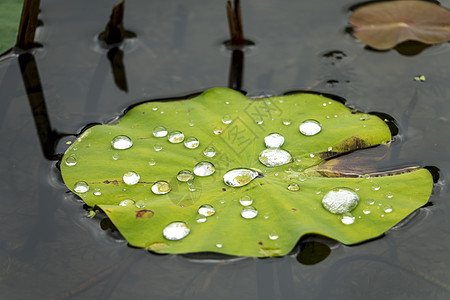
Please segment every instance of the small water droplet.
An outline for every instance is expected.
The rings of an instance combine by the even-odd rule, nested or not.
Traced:
[[[219,127],[215,127],[213,131],[215,135],[220,135],[222,133],[222,129]]]
[[[252,219],[256,217],[258,213],[257,209],[255,207],[251,206],[245,206],[241,211],[241,216],[246,219]]]
[[[120,150],[124,150],[130,148],[133,144],[132,140],[127,136],[123,135],[118,135],[112,139],[111,144],[114,149]]]
[[[195,125],[195,122],[192,120],[189,121],[189,126],[191,126],[191,127]]]
[[[368,174],[364,174],[363,177],[365,179],[369,179],[372,177]]]
[[[288,126],[291,125],[291,120],[289,119],[285,119],[282,121],[284,125]]]
[[[154,145],[154,150],[157,151],[161,151],[163,148],[161,144],[157,143]]]
[[[140,178],[140,176],[135,172],[131,171],[126,173],[123,175],[123,181],[128,185],[134,185],[138,183]]]
[[[371,213],[371,211],[367,209],[363,209],[363,213],[366,214],[366,215]]]
[[[388,204],[387,204],[383,206],[383,211],[386,213],[391,213],[393,211],[392,207]]]
[[[168,138],[169,142],[174,143],[180,143],[184,141],[184,134],[182,132],[178,131],[172,131],[168,136]]]
[[[253,202],[253,201],[249,196],[246,196],[242,197],[239,201],[242,206],[250,206]]]
[[[285,150],[277,148],[270,148],[262,151],[259,156],[259,161],[263,164],[268,167],[274,167],[283,165],[292,162],[293,159],[290,153]]]
[[[186,148],[190,149],[194,149],[198,147],[199,146],[199,142],[197,138],[193,137],[189,137],[185,139],[184,144]]]
[[[296,183],[290,183],[287,188],[288,190],[293,191],[299,191],[300,189],[299,185]]]
[[[328,149],[328,152],[330,152],[334,149],[331,147],[332,146],[328,147],[327,151]]]
[[[114,153],[112,156],[113,160],[118,160],[119,158],[119,154],[118,153]]]
[[[322,193],[322,190],[319,188],[318,187],[315,191],[316,194],[318,195]]]
[[[138,200],[135,205],[136,205],[137,208],[145,208],[146,204],[143,200]]]
[[[190,227],[184,222],[172,222],[165,227],[163,231],[163,235],[166,239],[171,240],[179,240],[187,236],[190,232]]]
[[[393,197],[393,193],[391,192],[387,192],[386,195],[386,197],[390,199],[391,198]]]
[[[157,107],[153,107],[152,109],[153,111],[157,111],[159,109]]]
[[[74,187],[74,191],[78,193],[86,193],[89,189],[89,184],[83,181],[78,181],[80,182],[75,183]]]
[[[98,196],[102,195],[100,188],[95,188],[94,191],[94,193],[92,193],[96,196]]]
[[[134,206],[135,204],[136,203],[132,200],[130,199],[126,199],[122,201],[119,204],[119,206]]]
[[[194,174],[201,177],[206,176],[212,175],[215,171],[215,168],[213,164],[209,162],[199,162],[193,169]]]
[[[264,120],[258,117],[256,118],[255,119],[255,123],[259,125],[262,125],[264,121],[262,121]]]
[[[375,192],[376,191],[380,190],[380,185],[377,183],[373,183],[372,188]]]
[[[200,206],[198,210],[198,212],[199,214],[207,217],[211,216],[215,214],[215,210],[214,207],[208,204],[203,204],[205,205]]]
[[[156,164],[156,160],[152,159],[151,158],[148,162],[148,163],[150,166],[154,166]]]
[[[206,216],[199,214],[196,216],[196,221],[199,223],[203,223],[207,221],[207,220]]]
[[[232,119],[229,115],[225,115],[224,117],[223,115],[222,121],[224,124],[228,124],[232,123],[233,120]]]
[[[341,222],[346,225],[349,225],[354,223],[355,219],[355,218],[351,213],[347,212],[345,213],[343,213],[340,217]]]
[[[264,138],[265,146],[269,148],[280,148],[284,143],[284,137],[281,135],[277,133],[273,133],[268,135]]]
[[[177,175],[177,180],[181,182],[187,182],[194,179],[194,175],[191,171],[187,170],[181,170]]]
[[[203,153],[206,157],[210,157],[210,158],[215,156],[216,154],[216,150],[212,147],[208,147],[204,149]]]
[[[223,246],[223,244],[221,243],[216,243],[216,247],[218,248],[222,248]]]
[[[375,204],[375,200],[373,199],[368,199],[367,202],[368,205],[374,205]]]
[[[168,132],[168,131],[165,127],[161,126],[156,126],[153,130],[153,135],[156,137],[163,137],[167,136]]]
[[[75,166],[77,163],[77,159],[75,155],[73,154],[69,155],[65,160],[65,164],[68,166]]]
[[[308,155],[312,158],[316,157],[315,156],[315,155],[311,153],[311,154]]]
[[[240,187],[245,185],[249,183],[254,179],[259,176],[258,172],[250,169],[246,169],[242,168],[243,169],[233,169],[224,174],[223,179],[225,184],[232,187]]]
[[[359,202],[359,198],[357,193],[353,190],[349,188],[342,187],[340,188],[335,188],[331,190],[325,194],[322,200],[322,204],[325,209],[334,214],[341,214],[349,212],[353,210],[357,206]]]
[[[157,181],[152,185],[151,189],[154,194],[156,194],[160,195],[169,193],[171,191],[171,187],[168,182],[164,181]]]
[[[278,232],[272,231],[268,236],[270,240],[277,240],[279,237],[280,236],[276,233]]]
[[[306,120],[301,123],[299,127],[300,132],[304,135],[307,136],[312,136],[318,134],[321,130],[321,126],[319,122],[315,120],[309,119],[311,120]]]
[[[192,192],[196,191],[197,187],[193,184],[191,184],[187,187],[190,189],[188,190]]]

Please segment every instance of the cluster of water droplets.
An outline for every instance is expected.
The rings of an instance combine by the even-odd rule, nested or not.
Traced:
[[[275,167],[287,164],[293,161],[292,155],[287,151],[280,148],[284,143],[284,138],[281,134],[277,133],[271,133],[264,138],[264,142],[267,149],[261,151],[259,157],[259,161],[263,164],[268,167]]]

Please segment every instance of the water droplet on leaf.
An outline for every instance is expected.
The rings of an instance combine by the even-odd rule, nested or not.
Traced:
[[[76,156],[72,154],[73,155],[69,155],[65,160],[65,164],[68,166],[75,166],[77,164],[77,160]]]
[[[156,160],[152,159],[151,158],[148,162],[148,163],[150,166],[154,166],[156,164]]]
[[[161,194],[166,194],[170,192],[171,188],[168,182],[164,181],[157,181],[152,185],[151,189],[154,194],[163,195]]]
[[[212,206],[208,204],[203,204],[205,205],[200,206],[198,210],[198,212],[199,214],[207,217],[211,216],[215,214],[215,210]]]
[[[277,232],[274,231],[270,233],[269,234],[268,236],[270,240],[277,240],[279,238],[279,234],[278,236]]]
[[[340,217],[341,222],[346,225],[349,225],[354,223],[355,219],[355,218],[351,213],[347,212],[347,213],[342,214]]]
[[[312,120],[306,120],[301,123],[299,127],[300,132],[304,135],[307,136],[312,136],[318,134],[321,130],[321,126],[319,122],[311,119]]]
[[[172,131],[168,136],[168,138],[169,142],[174,143],[180,143],[184,141],[184,134],[182,132],[178,131]]]
[[[265,146],[269,148],[280,148],[284,143],[284,137],[281,135],[277,133],[273,133],[268,135],[264,138]]]
[[[232,119],[229,115],[225,115],[222,119],[222,121],[224,124],[228,124],[232,123],[233,120]]]
[[[123,135],[119,135],[119,136],[114,137],[111,142],[113,148],[119,150],[124,150],[130,148],[133,144],[132,140],[127,136]]]
[[[187,170],[181,170],[177,175],[177,180],[181,182],[187,182],[194,179],[194,175],[191,171]]]
[[[266,149],[261,152],[259,156],[259,161],[263,164],[268,167],[274,167],[283,165],[292,162],[292,157],[290,153],[285,150],[276,148],[269,148],[271,149]]]
[[[163,148],[161,144],[157,143],[154,145],[154,150],[157,151],[161,151]]]
[[[89,190],[89,186],[86,182],[82,181],[78,181],[80,182],[75,183],[74,187],[74,191],[78,193],[85,193]]]
[[[257,209],[255,207],[251,206],[245,206],[241,211],[241,216],[246,219],[252,219],[256,217],[258,213]]]
[[[134,206],[135,204],[136,203],[132,200],[130,199],[126,199],[122,201],[119,204],[119,206]]]
[[[119,154],[118,153],[114,153],[112,157],[114,161],[115,160],[118,160],[119,158]]]
[[[167,136],[168,132],[168,131],[165,127],[161,126],[158,126],[153,129],[153,135],[156,137],[163,137]]]
[[[188,137],[184,142],[185,147],[190,149],[194,149],[198,147],[199,146],[199,142],[197,138],[193,137]]]
[[[123,181],[128,185],[134,185],[138,183],[140,178],[140,176],[135,172],[131,171],[126,173],[123,175]]]
[[[163,231],[163,235],[166,239],[171,240],[179,240],[187,236],[190,232],[190,228],[186,223],[182,222],[172,222],[165,227]]]
[[[232,187],[240,187],[245,185],[249,183],[254,179],[259,176],[258,172],[250,169],[246,169],[242,168],[243,169],[234,169],[227,172],[223,177],[224,183]]]
[[[210,157],[210,158],[215,156],[216,154],[216,152],[214,148],[212,147],[208,147],[204,149],[203,153],[206,157]]]
[[[322,200],[322,204],[325,209],[334,214],[342,214],[347,213],[353,210],[357,206],[359,202],[359,198],[357,193],[353,190],[349,188],[341,187],[343,188],[335,188],[326,193]]]
[[[253,202],[253,200],[248,196],[244,196],[244,197],[240,199],[240,204],[243,206],[250,206]]]
[[[207,219],[204,215],[198,214],[196,217],[196,221],[199,223],[203,223],[207,221]]]
[[[211,175],[215,172],[215,168],[213,164],[209,162],[199,162],[193,169],[195,175],[200,176],[207,176]]]
[[[288,186],[288,190],[293,191],[299,191],[300,188],[298,184],[296,183],[290,183]]]

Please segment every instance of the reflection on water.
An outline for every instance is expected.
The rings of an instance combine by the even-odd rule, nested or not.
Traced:
[[[278,94],[290,90],[317,90],[347,99],[347,104],[361,111],[382,111],[398,121],[399,136],[376,166],[394,167],[414,164],[439,166],[441,176],[431,200],[434,205],[424,207],[378,240],[353,247],[316,240],[303,240],[287,257],[266,259],[240,258],[217,258],[215,254],[163,255],[150,255],[144,251],[125,246],[125,241],[100,211],[93,216],[60,181],[55,160],[75,138],[62,133],[78,133],[85,124],[110,120],[132,105],[143,100],[179,96],[216,86],[226,86],[232,63],[220,53],[217,41],[225,39],[228,33],[223,2],[186,3],[182,1],[151,3],[144,1],[127,2],[126,19],[128,29],[137,33],[130,52],[124,45],[111,59],[120,62],[115,75],[106,50],[92,51],[92,37],[102,31],[112,3],[108,0],[91,2],[49,0],[42,4],[40,16],[45,24],[37,38],[46,52],[42,55],[24,54],[19,57],[11,56],[0,61],[0,133],[3,144],[0,151],[2,210],[0,214],[0,287],[3,297],[10,299],[39,298],[69,299],[142,297],[169,298],[197,298],[296,299],[300,298],[321,299],[325,297],[370,299],[404,297],[411,299],[450,297],[448,248],[449,228],[448,179],[450,175],[450,131],[450,93],[448,88],[450,64],[448,44],[429,47],[414,56],[403,56],[400,51],[373,52],[345,34],[348,2],[342,1],[285,1],[281,4],[268,1],[242,2],[246,33],[258,41],[258,50],[245,58],[245,80],[239,80],[242,90],[271,90]],[[346,55],[332,64],[321,55],[334,51]],[[426,82],[415,82],[412,78],[420,74],[426,75]],[[331,79],[343,84],[325,85]],[[450,1],[440,1],[445,6],[450,7]],[[210,260],[214,263],[198,263]]]

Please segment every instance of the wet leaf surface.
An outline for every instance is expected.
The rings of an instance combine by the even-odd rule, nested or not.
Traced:
[[[348,176],[341,161],[345,153],[389,142],[391,138],[389,127],[377,116],[352,112],[341,103],[319,95],[306,93],[259,99],[250,99],[233,90],[219,88],[209,90],[192,99],[164,102],[148,102],[132,108],[115,124],[95,126],[86,130],[66,152],[60,165],[65,184],[90,206],[99,205],[131,245],[163,253],[216,252],[227,254],[259,257],[285,255],[293,248],[301,236],[312,233],[328,236],[347,244],[353,244],[379,236],[428,201],[433,184],[432,176],[427,169],[414,168],[392,173],[387,176],[376,176],[370,166]],[[283,144],[278,137],[272,133],[277,133],[284,138]],[[192,136],[197,141],[192,148]],[[267,144],[280,148],[267,148]]]
[[[390,49],[403,42],[411,40],[421,42],[427,44],[436,44],[448,42],[450,39],[450,11],[443,7],[424,1],[389,1],[371,4],[361,7],[355,10],[350,19],[354,36],[371,47],[380,50],[385,50]]]

